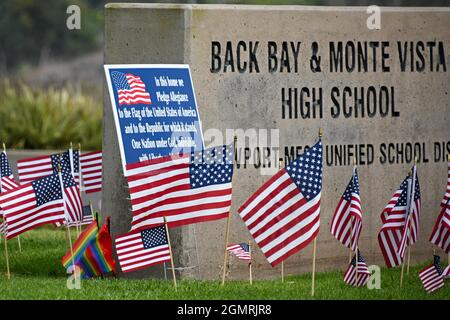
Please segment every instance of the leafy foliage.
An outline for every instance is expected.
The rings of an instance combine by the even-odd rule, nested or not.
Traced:
[[[101,149],[102,141],[102,105],[100,101],[96,101],[91,97],[67,88],[59,89],[35,89],[23,84],[14,86],[7,81],[0,86],[0,139],[6,143],[8,148],[31,149],[60,149],[67,148],[70,142],[76,143],[80,142],[83,149]]]

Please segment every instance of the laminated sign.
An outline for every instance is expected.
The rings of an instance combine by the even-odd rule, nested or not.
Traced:
[[[203,139],[197,105],[190,70],[188,65],[105,65],[105,72],[113,110],[121,155],[124,174],[126,175],[126,165],[172,154],[203,150]]]

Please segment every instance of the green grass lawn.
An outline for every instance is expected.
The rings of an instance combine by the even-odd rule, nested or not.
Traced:
[[[311,279],[309,274],[288,277],[283,284],[280,280],[255,281],[253,285],[243,281],[228,281],[223,288],[218,281],[203,281],[185,280],[179,281],[178,291],[175,292],[171,281],[145,279],[139,280],[129,280],[112,278],[83,280],[80,290],[69,290],[66,285],[67,277],[60,261],[67,248],[67,243],[63,230],[41,229],[25,233],[21,238],[23,249],[20,253],[17,240],[12,238],[8,243],[12,276],[9,281],[4,273],[6,269],[3,239],[0,248],[0,299],[170,299],[182,300],[191,299],[310,299]],[[418,271],[427,264],[411,267],[409,276],[405,276],[403,289],[399,288],[400,269],[381,269],[381,290],[370,290],[366,288],[353,288],[344,284],[342,275],[343,271],[320,273],[316,275],[316,295],[313,299],[450,299],[450,284],[448,280],[446,287],[432,294],[427,294],[424,290],[418,277]]]

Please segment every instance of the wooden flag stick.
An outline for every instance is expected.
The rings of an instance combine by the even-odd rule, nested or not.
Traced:
[[[410,264],[411,250],[411,246],[408,246],[408,251],[407,266],[407,270],[406,274],[409,275]]]
[[[400,288],[402,288],[403,284],[403,279],[404,269],[405,263],[402,263],[401,275],[400,280]]]
[[[225,283],[226,274],[227,270],[227,265],[228,253],[227,249],[229,238],[229,231],[230,227],[231,213],[229,213],[227,218],[225,234],[224,253],[224,260],[223,267],[222,280],[221,285],[223,286]],[[238,157],[236,156],[237,144],[237,136],[234,136],[234,155],[235,159],[232,160],[234,160]]]
[[[167,236],[167,238],[169,249],[171,263],[171,267],[173,278],[174,286],[176,292],[177,290],[177,283],[174,266],[172,250],[171,245],[169,233],[169,229],[168,229],[166,217],[164,217],[164,223]]]
[[[22,252],[22,248],[20,239],[20,235],[19,234],[17,238],[18,242],[19,251]]]
[[[249,265],[249,279],[251,286],[253,281],[252,278],[252,257],[251,244],[250,240],[248,241],[249,251],[250,260]]]
[[[5,255],[7,271],[7,277],[9,280],[11,276],[10,273],[9,258],[8,249],[6,235],[5,235],[4,239],[5,251]]]
[[[281,281],[284,282],[284,260],[282,260],[281,263]],[[282,168],[283,159],[279,159],[279,170],[283,169]]]
[[[312,275],[312,281],[311,294],[314,298],[315,292],[315,277],[316,261],[316,257],[317,239],[317,235],[314,239],[313,244],[313,256]],[[319,128],[318,138],[321,139],[323,135],[323,128]]]
[[[67,223],[67,235],[69,242],[70,250],[71,254],[72,266],[74,277],[76,279],[78,275],[77,274],[76,267],[74,261],[74,256],[72,242],[71,236],[70,229],[69,225]]]
[[[227,264],[228,254],[227,248],[229,236],[230,222],[231,214],[229,214],[227,218],[225,233],[225,243],[224,260],[223,269],[222,280],[221,285],[223,286],[225,282],[227,268]]]
[[[314,298],[315,292],[315,276],[316,258],[316,241],[317,237],[315,237],[313,243],[313,257],[312,274],[312,281],[311,294]]]

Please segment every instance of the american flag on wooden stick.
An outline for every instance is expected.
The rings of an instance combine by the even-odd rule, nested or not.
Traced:
[[[274,266],[305,247],[318,235],[320,223],[320,205],[322,181],[322,142],[320,141],[314,145],[283,168],[254,193],[238,210],[241,217],[270,264]]]
[[[352,177],[345,190],[336,208],[331,221],[331,226],[330,230],[332,235],[345,246],[354,251],[356,250],[362,227],[362,215],[360,193],[358,176],[356,166],[353,170]]]
[[[444,287],[444,280],[442,272],[440,265],[440,256],[434,254],[433,264],[430,266],[425,268],[419,272],[419,277],[423,285],[425,290],[429,293],[431,293],[443,287]]]
[[[95,151],[81,154],[80,158],[80,162],[81,172],[83,184],[83,189],[87,194],[92,193],[100,192],[102,188],[102,151]]]
[[[120,266],[123,272],[130,272],[149,267],[150,266],[170,261],[170,250],[165,227],[164,225],[139,231],[133,231],[116,237],[115,242],[116,250]]]
[[[365,260],[359,249],[357,252],[358,256],[356,261],[356,255],[354,255],[351,262],[346,271],[344,275],[344,282],[349,285],[358,287],[365,286],[370,276],[370,272],[369,271]]]
[[[0,174],[1,178],[0,185],[0,193],[1,193],[17,188],[19,185],[14,179],[13,173],[10,165],[8,159],[6,152],[2,151],[0,154]]]
[[[20,183],[27,183],[37,179],[40,179],[58,172],[58,165],[61,165],[63,171],[70,172],[73,176],[78,186],[79,184],[79,151],[70,149],[65,152],[49,155],[18,160],[17,163]]]
[[[447,186],[446,191],[444,195],[443,199],[441,203],[441,211],[434,226],[433,230],[430,236],[429,241],[442,249],[448,254],[450,253],[450,196],[450,162],[448,163]]]
[[[111,74],[111,78],[117,89],[119,105],[146,104],[151,104],[150,94],[146,91],[146,87],[144,83],[139,76],[134,75],[129,73],[127,74],[116,71],[112,71]]]
[[[401,265],[403,261],[407,246],[412,245],[418,240],[419,222],[421,207],[420,187],[415,166],[414,165],[412,177],[406,177],[400,186],[396,191],[386,207],[381,214],[381,218],[383,225],[379,233],[378,238],[379,244],[387,266],[390,267]]]
[[[36,180],[30,183],[24,184],[13,190],[0,194],[0,206],[4,212],[4,217],[6,225],[6,238],[10,239],[26,231],[45,224],[59,223],[61,224],[65,223],[64,197],[59,175],[54,174],[47,177]]]
[[[244,243],[239,243],[241,244],[229,244],[227,247],[227,251],[228,251],[235,255],[238,259],[249,262],[251,261],[251,257],[250,248],[248,244]]]
[[[127,165],[127,175],[132,208],[132,230],[146,228],[162,224],[165,216],[168,226],[173,227],[192,223],[215,220],[227,217],[230,211],[232,191],[233,157],[233,145],[211,148],[196,152],[167,156],[133,164]]]

